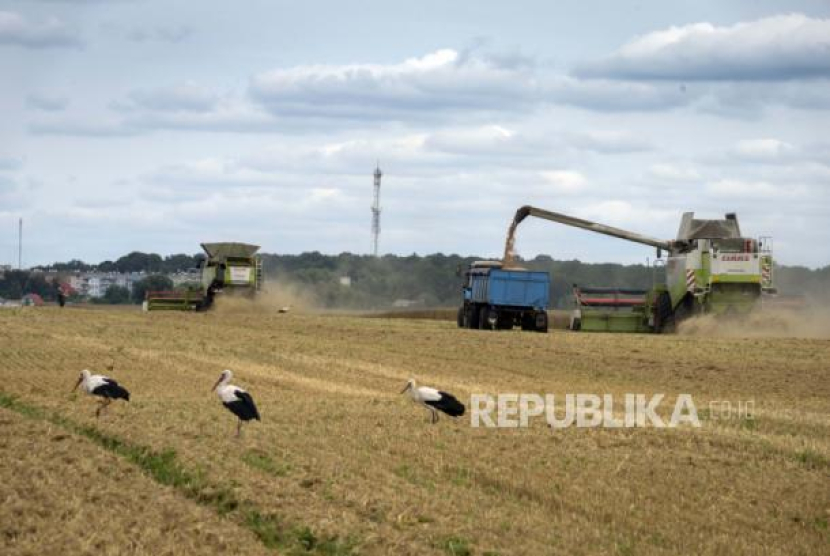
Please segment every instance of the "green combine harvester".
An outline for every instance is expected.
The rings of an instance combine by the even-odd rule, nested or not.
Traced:
[[[243,243],[204,243],[200,245],[207,255],[200,265],[200,289],[147,292],[146,309],[150,311],[161,310],[203,311],[209,309],[213,304],[217,295],[241,295],[252,299],[261,289],[263,279],[261,258],[256,254],[260,246]]]
[[[587,331],[628,332],[670,332],[680,320],[696,314],[745,315],[760,305],[761,299],[776,292],[773,282],[772,240],[767,237],[756,239],[742,236],[736,215],[728,212],[723,219],[705,220],[695,219],[692,212],[683,213],[676,240],[661,240],[589,221],[525,205],[517,211],[511,226],[511,235],[521,221],[531,216],[647,245],[657,249],[657,260],[654,269],[652,288],[645,290],[574,286],[574,309],[571,319],[571,329]],[[663,260],[663,251],[669,256]]]

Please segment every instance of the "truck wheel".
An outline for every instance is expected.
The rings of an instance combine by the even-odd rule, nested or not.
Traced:
[[[480,330],[496,330],[496,324],[493,324],[498,322],[498,311],[494,309],[485,307],[481,310],[479,326]]]
[[[480,309],[478,322],[480,330],[489,330],[488,320],[489,308],[483,307]]]
[[[546,333],[548,332],[548,317],[546,312],[542,311],[536,313],[535,320],[535,328],[537,332]]]
[[[523,313],[521,316],[521,329],[524,331],[530,331],[534,330],[534,319],[532,313]]]
[[[457,325],[459,328],[463,328],[465,324],[465,309],[462,305],[458,310],[457,315]]]
[[[472,329],[478,329],[479,327],[480,314],[479,307],[472,305],[468,307],[467,314],[467,328]]]
[[[514,321],[514,317],[512,313],[501,313],[496,325],[499,330],[512,330]]]

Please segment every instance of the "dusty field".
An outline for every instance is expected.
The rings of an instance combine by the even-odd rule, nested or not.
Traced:
[[[0,553],[206,554],[269,552],[296,554],[824,554],[830,545],[830,341],[822,339],[715,338],[703,336],[619,336],[566,333],[493,333],[459,330],[451,322],[234,311],[196,315],[44,308],[0,311]],[[641,393],[692,394],[704,421],[700,429],[548,429],[541,420],[521,430],[472,429],[466,419],[428,425],[426,412],[397,394],[408,376],[455,393],[466,404],[471,393]],[[223,367],[235,370],[234,382],[252,391],[264,420],[249,426],[242,440],[231,438],[236,424],[209,389]],[[93,399],[68,392],[82,367],[101,372],[112,363],[112,375],[133,392],[133,402],[111,406],[109,414],[95,422]],[[755,400],[755,419],[713,419],[708,402]]]

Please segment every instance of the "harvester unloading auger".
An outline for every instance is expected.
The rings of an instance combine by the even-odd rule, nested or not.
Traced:
[[[764,293],[774,293],[772,243],[770,238],[757,239],[742,237],[736,214],[726,214],[724,219],[707,220],[695,219],[692,212],[683,213],[676,240],[662,240],[574,217],[529,206],[523,206],[517,211],[510,228],[505,249],[504,265],[511,266],[516,229],[523,220],[532,216],[657,248],[657,259],[662,261],[662,252],[666,251],[665,279],[648,290],[639,291],[610,288],[580,288],[574,284],[576,308],[571,322],[574,329],[606,331],[667,331],[673,329],[676,322],[695,313],[732,314],[746,314],[756,307]]]

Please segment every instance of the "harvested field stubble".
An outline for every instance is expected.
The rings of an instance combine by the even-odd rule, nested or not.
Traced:
[[[11,510],[3,507],[0,552],[24,554],[39,546],[75,552],[77,535],[56,535],[70,507],[139,552],[177,553],[179,544],[202,554],[232,535],[236,554],[276,549],[281,553],[360,554],[531,554],[822,553],[830,541],[827,524],[830,517],[830,343],[826,340],[582,334],[490,333],[460,330],[451,322],[234,311],[200,314],[112,312],[45,308],[0,313],[0,377],[4,398],[20,400],[0,410],[3,498],[16,500]],[[466,404],[470,394],[508,392],[624,394],[664,392],[671,401],[679,393],[691,393],[705,422],[701,429],[548,429],[540,419],[526,430],[473,429],[465,419],[428,426],[426,412],[397,394],[408,376],[455,393]],[[200,481],[196,496],[185,486],[160,482],[158,476],[94,439],[54,424],[65,422],[158,454],[176,452],[170,463]],[[209,390],[222,368],[234,369],[237,383],[253,392],[263,416],[239,441],[232,438],[235,422]],[[91,398],[67,393],[81,368],[102,371],[113,362],[112,375],[132,391],[132,403],[114,405],[96,422]],[[718,420],[707,411],[709,400],[755,401],[755,419]],[[102,476],[95,499],[84,496],[90,468]],[[99,499],[120,501],[124,508],[116,515],[99,510]],[[206,492],[224,491],[239,507],[217,505]],[[172,525],[174,544],[144,533]],[[63,489],[49,488],[63,472]],[[41,408],[27,417],[25,407]]]

